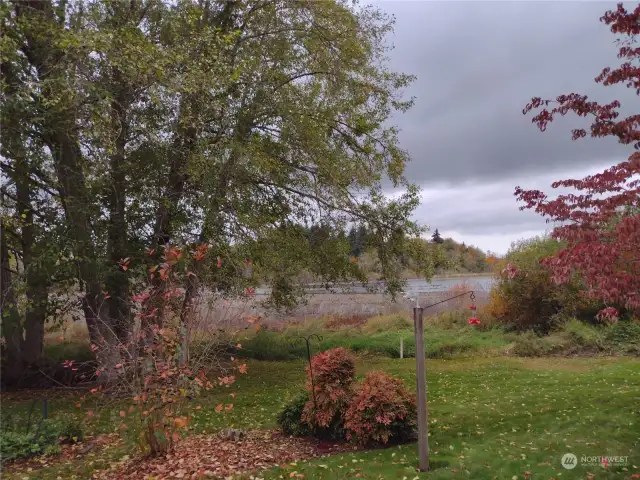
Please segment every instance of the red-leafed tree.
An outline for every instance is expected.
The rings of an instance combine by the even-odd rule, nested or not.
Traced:
[[[619,115],[620,101],[603,104],[589,100],[586,95],[572,94],[558,96],[555,100],[532,99],[523,111],[524,115],[536,109],[536,114],[532,121],[543,131],[554,118],[572,113],[593,119],[588,135],[592,137],[616,137],[621,144],[629,145],[634,150],[628,159],[600,173],[577,180],[564,180],[553,183],[552,187],[573,188],[576,192],[550,198],[541,191],[516,188],[515,195],[524,205],[520,209],[533,209],[550,220],[561,223],[551,234],[566,243],[566,247],[552,257],[545,260],[556,282],[566,282],[574,275],[579,275],[586,284],[587,294],[600,299],[608,305],[601,313],[600,318],[617,318],[616,306],[640,313],[640,115],[636,114],[623,118]],[[608,11],[600,20],[610,26],[611,32],[618,36],[619,54],[622,64],[616,68],[604,68],[594,81],[605,86],[621,84],[636,91],[640,96],[640,48],[636,38],[640,31],[640,5],[630,13],[619,3],[616,10]],[[586,129],[574,129],[573,140],[587,137]]]

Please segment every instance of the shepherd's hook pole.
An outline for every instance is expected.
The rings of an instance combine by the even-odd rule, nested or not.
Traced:
[[[313,375],[311,358],[310,341],[312,337],[316,337],[320,343],[322,341],[322,337],[316,334],[312,334],[307,337],[302,336],[298,337],[305,341],[306,345],[307,352],[307,356],[309,367],[309,374],[310,378],[313,402],[314,402],[314,408],[317,409],[316,397],[315,396],[315,389]]]
[[[416,375],[417,391],[418,425],[418,448],[419,470],[423,472],[429,470],[428,424],[428,417],[426,387],[426,372],[425,357],[424,336],[423,309],[419,307],[418,300],[414,309],[414,328],[416,351]]]
[[[472,301],[475,296],[473,291],[470,292],[466,292],[421,308],[419,302],[419,294],[416,293],[414,312],[414,330],[416,350],[416,377],[417,391],[418,425],[418,455],[419,463],[418,467],[421,472],[429,471],[428,421],[428,415],[426,385],[426,371],[424,333],[424,310],[431,307],[470,293]]]

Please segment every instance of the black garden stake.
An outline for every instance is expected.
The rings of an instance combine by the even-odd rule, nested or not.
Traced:
[[[315,395],[315,390],[313,376],[310,345],[310,340],[314,337],[320,342],[322,341],[322,337],[316,334],[312,334],[306,337],[303,336],[297,337],[305,341],[306,345],[310,376],[312,391],[312,395],[314,404],[314,408],[317,408],[316,400]]]

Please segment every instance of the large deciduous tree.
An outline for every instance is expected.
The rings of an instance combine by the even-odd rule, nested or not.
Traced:
[[[515,196],[524,204],[521,208],[531,209],[561,224],[553,230],[553,237],[565,241],[567,246],[546,261],[556,282],[567,282],[575,275],[579,275],[586,285],[588,294],[610,305],[602,313],[611,318],[617,317],[616,306],[637,312],[640,308],[640,151],[640,116],[636,114],[620,117],[620,101],[601,104],[582,95],[573,93],[559,96],[554,101],[535,98],[525,107],[524,113],[539,109],[532,121],[543,131],[554,118],[572,113],[592,119],[591,130],[573,129],[573,140],[587,137],[614,137],[622,144],[629,145],[634,151],[627,159],[598,174],[575,180],[564,180],[553,183],[552,187],[574,188],[578,193],[561,194],[551,199],[542,191],[516,188]],[[606,67],[594,80],[604,86],[623,85],[640,95],[640,49],[636,38],[640,31],[640,6],[629,12],[620,3],[616,10],[606,12],[601,19],[618,38],[620,65],[615,68]]]
[[[30,320],[37,338],[48,314],[35,305],[50,303],[50,293],[67,281],[77,295],[93,343],[117,344],[128,337],[132,321],[131,296],[148,273],[145,251],[156,253],[158,262],[164,245],[209,244],[207,258],[193,263],[184,295],[183,321],[188,321],[192,299],[202,287],[235,294],[265,278],[272,286],[274,303],[290,305],[303,293],[292,281],[300,271],[308,271],[328,285],[343,280],[366,279],[358,264],[351,261],[349,241],[335,233],[354,223],[367,227],[371,246],[377,248],[382,273],[391,294],[401,288],[397,258],[405,252],[406,240],[422,231],[410,218],[419,200],[418,188],[407,183],[402,174],[408,155],[399,148],[396,129],[388,126],[391,114],[412,106],[401,94],[413,78],[387,70],[385,37],[394,23],[374,7],[355,7],[343,0],[317,2],[208,0],[99,0],[72,2],[50,0],[14,1],[2,3],[2,40],[0,46],[2,74],[3,192],[11,201],[4,205],[14,220],[2,230],[11,231],[25,267],[24,281]],[[382,177],[388,177],[406,192],[390,201],[382,192]],[[305,234],[308,225],[321,225],[328,234],[320,248]],[[118,348],[99,349],[105,367],[118,363]],[[421,270],[428,273],[430,259],[420,255]],[[245,275],[247,258],[251,260],[254,275]],[[154,298],[149,299],[147,315],[153,311]]]

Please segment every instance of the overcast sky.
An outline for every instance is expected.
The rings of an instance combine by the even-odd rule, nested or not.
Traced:
[[[595,2],[485,1],[413,1],[385,0],[374,3],[396,17],[395,32],[390,38],[395,47],[390,56],[390,65],[395,70],[417,75],[418,79],[406,93],[416,98],[415,106],[408,112],[394,118],[394,123],[401,128],[400,142],[413,158],[406,171],[409,180],[422,186],[424,193],[423,203],[416,214],[419,221],[454,239],[502,254],[507,251],[512,241],[544,233],[549,227],[542,218],[530,212],[519,211],[513,192],[516,185],[548,190],[552,181],[594,173],[627,157],[630,150],[609,139],[585,139],[575,142],[571,140],[571,128],[589,124],[574,117],[555,122],[543,134],[531,122],[531,116],[522,115],[522,109],[532,96],[553,97],[563,93],[578,92],[600,101],[617,99],[636,102],[635,94],[618,87],[602,87],[593,81],[603,67],[618,65],[615,37],[598,19],[616,3]]]

